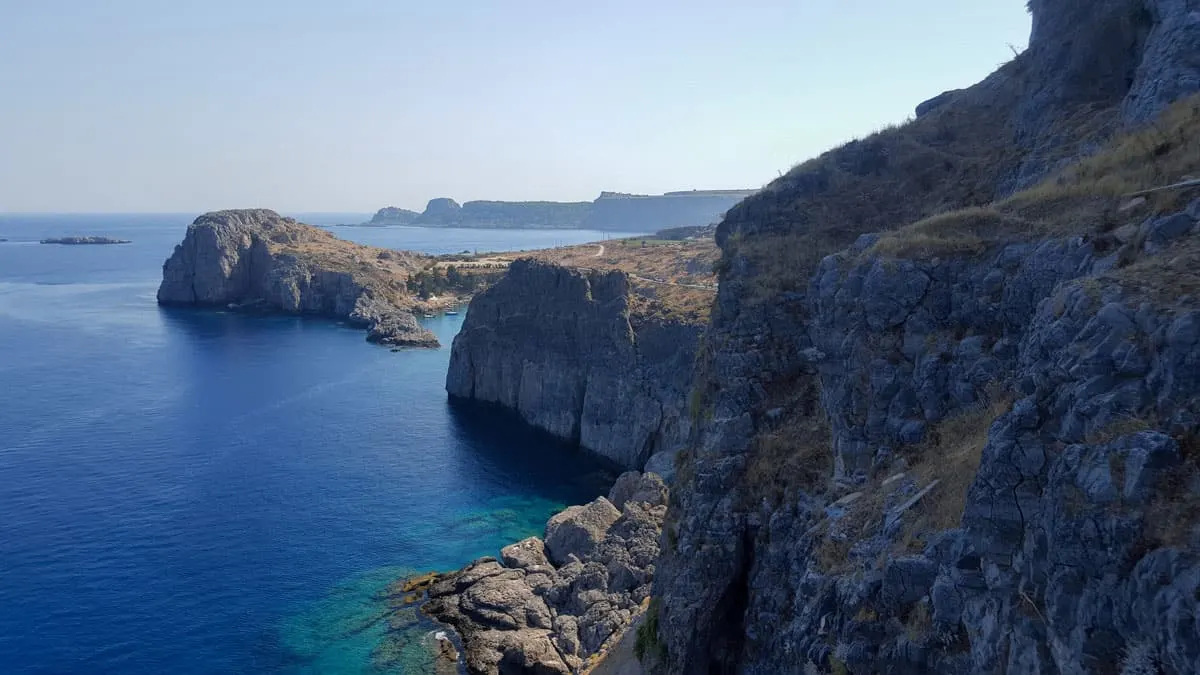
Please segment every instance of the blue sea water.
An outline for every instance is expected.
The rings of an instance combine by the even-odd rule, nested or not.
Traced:
[[[380,647],[388,627],[379,591],[404,572],[453,568],[539,530],[551,512],[606,491],[613,468],[527,429],[498,412],[450,405],[443,391],[449,349],[392,351],[365,343],[363,332],[325,320],[158,308],[153,300],[162,265],[192,216],[100,216],[0,216],[0,290],[0,673],[346,673],[420,671],[402,658],[381,658]],[[602,239],[600,232],[335,228],[341,237],[433,252],[530,248]],[[37,245],[41,237],[99,233],[134,241],[120,246]],[[425,321],[446,346],[461,325],[462,315]]]

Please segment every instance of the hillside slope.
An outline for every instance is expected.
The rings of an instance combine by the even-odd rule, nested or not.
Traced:
[[[1200,171],[1200,102],[1167,105],[1200,87],[1200,8],[1184,0],[1032,1],[1034,23],[1029,50],[978,85],[923,105],[919,119],[807,161],[730,211],[718,228],[720,287],[700,361],[694,435],[682,454],[655,581],[658,669],[672,673],[912,672],[983,673],[1199,672],[1200,638],[1195,631],[1200,565],[1193,528],[1200,492],[1195,453],[1200,432],[1200,315],[1196,223],[1200,206],[1173,189],[1135,201],[1126,194],[1178,181]]]

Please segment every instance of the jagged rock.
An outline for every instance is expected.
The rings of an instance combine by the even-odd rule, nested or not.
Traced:
[[[163,279],[156,296],[161,305],[214,306],[319,315],[346,320],[369,329],[371,340],[396,345],[437,346],[436,336],[417,325],[410,313],[399,306],[403,299],[393,285],[399,282],[395,274],[403,270],[408,258],[393,257],[395,267],[369,264],[367,260],[378,260],[379,250],[343,241],[325,231],[263,209],[212,212],[198,217],[188,228],[186,236],[163,266]]]
[[[668,486],[673,481],[676,474],[676,465],[677,456],[674,451],[662,451],[654,454],[646,461],[643,470],[647,473],[653,473],[659,475]]]
[[[630,312],[630,282],[623,272],[588,273],[534,260],[517,260],[498,284],[473,298],[462,329],[454,341],[445,387],[451,396],[500,404],[517,411],[526,422],[632,468],[640,469],[654,452],[674,452],[685,443],[691,422],[687,401],[700,326],[691,323],[640,317]]]
[[[601,497],[584,506],[573,506],[552,517],[546,525],[545,542],[546,553],[551,561],[559,565],[566,563],[569,555],[574,555],[581,559],[588,558],[605,536],[612,525],[621,517],[621,513],[606,499]]]
[[[470,673],[572,673],[611,638],[620,634],[640,612],[640,603],[648,596],[665,510],[661,479],[653,475],[640,476],[632,472],[612,491],[628,493],[620,513],[603,496],[585,506],[573,507],[553,517],[547,525],[547,543],[532,537],[502,549],[503,566],[493,558],[482,558],[459,571],[441,576],[429,589],[424,612],[457,630],[463,641],[465,662]]]
[[[419,325],[412,313],[392,313],[381,316],[370,324],[367,337],[367,341],[396,346],[437,347],[439,343],[435,336],[429,331]]]
[[[501,558],[505,566],[530,571],[539,571],[551,566],[546,556],[544,544],[540,538],[531,537],[515,544],[509,545],[501,550]]]
[[[668,490],[662,478],[655,474],[648,472],[644,474],[636,471],[629,471],[620,475],[615,483],[608,496],[608,500],[618,511],[622,510],[628,501],[645,503],[652,506],[665,505],[668,497]]]
[[[1152,219],[1143,226],[1144,244],[1145,250],[1150,253],[1156,253],[1161,251],[1171,242],[1191,232],[1196,224],[1196,219],[1186,213],[1179,213]]]

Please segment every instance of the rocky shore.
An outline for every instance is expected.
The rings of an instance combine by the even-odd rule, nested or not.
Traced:
[[[370,341],[396,346],[437,347],[437,337],[419,325],[411,313],[417,303],[406,291],[405,281],[422,268],[422,256],[364,246],[344,241],[321,229],[300,223],[265,209],[213,212],[198,217],[163,267],[163,279],[156,296],[160,305],[224,307],[241,311],[267,311],[324,316],[342,320],[367,329]]]
[[[629,467],[641,469],[649,462],[652,470],[669,475],[673,470],[672,456],[684,445],[691,425],[687,409],[692,366],[702,327],[698,321],[648,316],[637,311],[628,276],[622,272],[584,271],[524,258],[513,262],[504,278],[472,300],[463,328],[454,341],[445,389],[454,397],[498,404],[516,411],[528,423]]]
[[[472,675],[507,673],[572,674],[621,637],[627,626],[647,608],[668,492],[659,475],[628,472],[619,477],[609,494],[586,505],[571,507],[549,519],[543,538],[532,537],[504,548],[499,559],[488,557],[476,560],[459,571],[402,584],[403,589],[428,592],[423,612],[454,629],[461,638],[464,662]]]

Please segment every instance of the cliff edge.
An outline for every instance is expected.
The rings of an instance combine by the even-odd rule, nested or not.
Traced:
[[[526,422],[631,468],[641,468],[653,455],[670,458],[685,442],[691,426],[686,411],[694,356],[702,328],[698,322],[648,316],[636,310],[628,275],[620,271],[602,272],[579,270],[531,259],[513,261],[505,278],[473,299],[462,329],[453,344],[445,388],[454,397],[499,404],[515,410]]]
[[[419,256],[359,245],[339,239],[327,232],[264,209],[219,211],[202,215],[189,226],[184,239],[163,266],[163,279],[156,296],[160,305],[219,306],[237,309],[316,315],[345,320],[368,329],[368,340],[394,345],[430,347],[439,345],[435,336],[418,324],[409,310],[414,303],[406,291],[405,281],[419,269]]]
[[[718,228],[721,279],[711,326],[700,352],[695,430],[674,483],[653,594],[659,602],[656,673],[1200,673],[1200,641],[1193,618],[1200,610],[1200,480],[1196,450],[1200,445],[1200,304],[1200,203],[1185,189],[1163,189],[1200,171],[1200,100],[1183,98],[1200,88],[1200,6],[1185,0],[1034,1],[1030,49],[978,85],[922,104],[919,118],[807,161],[731,210]]]

